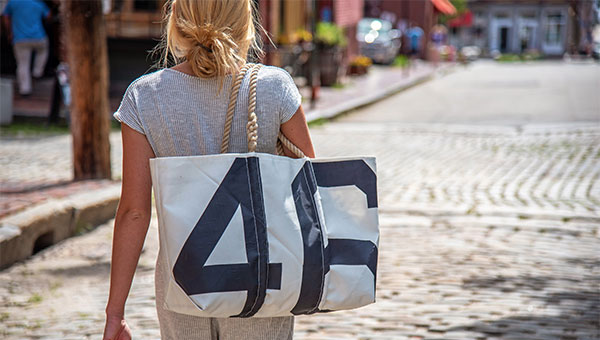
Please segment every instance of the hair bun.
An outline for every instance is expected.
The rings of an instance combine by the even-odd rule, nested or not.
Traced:
[[[171,0],[167,12],[167,23],[163,40],[166,44],[164,59],[167,65],[171,56],[176,63],[184,61],[188,62],[194,75],[205,78],[216,77],[220,78],[220,88],[226,75],[235,74],[246,61],[249,51],[260,54],[259,40],[254,26],[261,27],[254,15],[254,0],[221,0],[217,1],[181,0]]]
[[[217,41],[225,42],[226,41],[231,41],[231,38],[228,33],[228,28],[219,29],[211,23],[205,23],[205,24],[198,26],[195,30],[196,33],[194,37],[196,41],[196,43],[201,45],[210,49],[215,43]]]

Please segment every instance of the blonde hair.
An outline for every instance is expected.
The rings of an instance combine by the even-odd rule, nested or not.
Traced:
[[[188,61],[195,76],[206,78],[215,77],[221,78],[221,87],[224,75],[235,73],[245,63],[249,52],[254,52],[258,57],[262,55],[260,40],[257,36],[256,28],[261,29],[252,0],[172,0],[166,4],[166,27],[163,39],[163,66],[168,67],[171,61],[177,63]]]

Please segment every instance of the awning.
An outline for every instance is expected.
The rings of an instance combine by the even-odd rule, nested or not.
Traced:
[[[442,13],[448,15],[452,15],[456,14],[456,8],[451,4],[449,0],[431,0],[437,10]]]
[[[471,11],[467,11],[465,12],[459,16],[448,21],[448,26],[451,27],[468,27],[472,26],[473,22],[473,15]]]

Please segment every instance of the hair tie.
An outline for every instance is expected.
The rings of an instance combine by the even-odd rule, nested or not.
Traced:
[[[212,49],[206,46],[201,43],[196,44],[208,52],[211,53],[213,52]]]

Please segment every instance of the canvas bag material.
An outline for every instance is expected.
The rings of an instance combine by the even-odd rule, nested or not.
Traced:
[[[178,313],[207,317],[277,317],[357,308],[374,302],[379,237],[375,157],[363,157],[310,159],[306,157],[294,159],[282,156],[255,152],[257,118],[254,113],[256,78],[260,65],[247,64],[238,77],[240,82],[247,70],[250,75],[249,116],[248,132],[249,153],[224,153],[215,155],[155,158],[150,160],[152,180],[158,217],[160,246],[166,257],[168,271],[165,308]],[[230,106],[235,104],[240,83],[236,80],[232,87]],[[280,134],[283,145],[294,151],[299,152],[284,136]],[[227,151],[226,132],[223,145]]]

